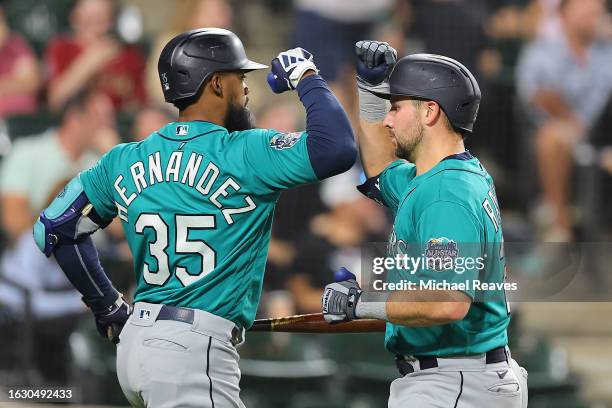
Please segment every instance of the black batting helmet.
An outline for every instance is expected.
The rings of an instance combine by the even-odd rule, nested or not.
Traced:
[[[228,30],[217,28],[201,28],[180,34],[168,42],[161,53],[158,64],[158,69],[165,100],[170,103],[196,95],[209,76],[216,72],[241,71],[247,72],[254,70],[267,68],[268,66],[251,61],[247,57],[242,42],[234,33]]]
[[[386,100],[392,97],[411,97],[435,101],[439,104],[454,127],[465,131],[472,132],[477,115],[481,98],[480,88],[475,78],[466,67],[454,59],[434,54],[414,54],[402,58],[396,63],[389,77],[389,93],[375,93]]]

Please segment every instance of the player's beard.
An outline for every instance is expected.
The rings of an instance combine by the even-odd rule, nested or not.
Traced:
[[[425,128],[423,124],[418,120],[417,123],[410,128],[405,136],[400,138],[396,136],[396,156],[414,163],[416,160],[416,151],[424,136]]]
[[[227,112],[225,120],[226,129],[230,132],[247,130],[255,128],[255,123],[253,115],[250,109],[246,106],[236,106],[229,102]]]

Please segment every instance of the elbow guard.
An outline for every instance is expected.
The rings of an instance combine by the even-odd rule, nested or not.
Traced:
[[[48,258],[59,245],[74,244],[78,242],[80,238],[87,236],[99,229],[107,226],[111,220],[105,221],[98,215],[86,195],[78,176],[71,180],[46,209],[42,211],[33,229],[34,238],[37,246]]]

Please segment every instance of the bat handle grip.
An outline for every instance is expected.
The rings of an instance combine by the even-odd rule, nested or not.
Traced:
[[[342,267],[334,273],[334,281],[337,282],[348,280],[356,280],[356,276],[354,274],[344,267]]]

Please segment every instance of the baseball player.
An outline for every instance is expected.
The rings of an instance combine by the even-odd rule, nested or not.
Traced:
[[[99,333],[117,343],[117,371],[120,384],[131,405],[153,407],[243,407],[239,394],[239,374],[237,347],[243,340],[243,331],[253,323],[260,296],[275,204],[282,190],[301,184],[315,182],[350,169],[358,153],[347,116],[318,73],[311,54],[299,48],[282,52],[273,60],[268,82],[275,93],[296,89],[306,111],[306,132],[284,134],[271,129],[254,129],[247,105],[249,91],[244,79],[247,72],[267,67],[247,59],[242,43],[234,33],[222,29],[208,28],[185,32],[172,39],[161,52],[158,68],[165,99],[179,108],[179,117],[140,142],[117,145],[94,166],[73,179],[42,214],[34,227],[35,242],[47,256],[53,255],[93,312]],[[133,255],[137,286],[133,311],[107,279],[90,236],[97,229],[104,228],[115,216],[120,219]]]
[[[428,259],[411,271],[396,265],[388,271],[388,283],[409,282],[400,289],[377,293],[377,301],[366,301],[366,296],[354,278],[327,285],[322,300],[325,319],[334,322],[363,318],[373,318],[388,321],[384,345],[394,354],[401,377],[391,383],[389,407],[506,407],[518,408],[527,406],[526,372],[511,358],[507,343],[507,328],[510,316],[503,291],[486,295],[479,278],[489,284],[503,284],[505,271],[501,219],[492,179],[481,164],[464,148],[464,137],[472,132],[481,98],[480,89],[473,75],[459,62],[439,55],[417,54],[405,57],[396,62],[396,52],[388,44],[374,41],[363,41],[356,44],[362,133],[359,143],[363,166],[369,179],[360,190],[389,208],[395,216],[393,230],[388,244],[388,257],[394,258]],[[472,268],[462,261],[470,258],[474,259]],[[438,290],[430,289],[433,282]]]

